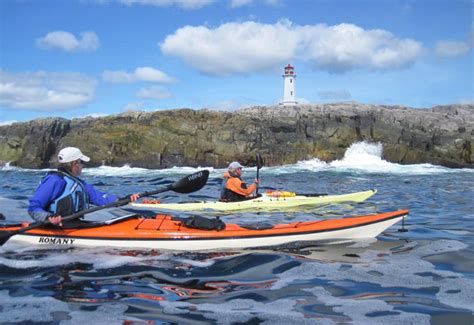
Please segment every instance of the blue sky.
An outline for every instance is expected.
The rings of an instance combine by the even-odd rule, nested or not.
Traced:
[[[0,65],[0,124],[56,116],[68,118],[117,114],[129,110],[149,111],[179,108],[230,110],[257,105],[272,105],[281,101],[283,94],[283,67],[289,63],[296,67],[296,99],[302,103],[324,103],[353,101],[370,104],[403,105],[420,108],[456,103],[473,103],[473,50],[474,42],[473,1],[467,0],[199,0],[1,0],[0,5],[1,42]]]

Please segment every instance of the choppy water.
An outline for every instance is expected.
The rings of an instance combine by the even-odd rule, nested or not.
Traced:
[[[0,323],[91,323],[104,324],[156,322],[230,324],[234,323],[309,324],[373,323],[404,324],[472,324],[474,307],[474,210],[473,197],[474,171],[450,169],[431,165],[397,165],[382,160],[382,145],[360,143],[352,146],[342,160],[327,164],[316,160],[306,161],[293,165],[261,169],[261,191],[275,188],[307,193],[326,193],[337,194],[377,188],[379,192],[365,203],[325,206],[306,211],[275,213],[252,213],[225,216],[223,220],[235,222],[247,218],[276,222],[365,214],[404,208],[410,209],[406,232],[399,232],[400,225],[393,226],[375,240],[328,246],[317,246],[296,250],[195,253],[125,250],[101,248],[93,249],[43,250],[7,244],[0,249]],[[83,177],[102,190],[121,195],[155,189],[197,170],[193,168],[176,168],[165,170],[146,170],[124,166],[120,168],[105,167],[85,169]],[[0,172],[0,211],[11,221],[29,220],[25,211],[28,198],[45,172],[4,167]],[[186,196],[170,192],[159,195],[162,201],[178,201],[216,198],[223,170],[211,170],[210,180],[204,189]],[[113,210],[90,215],[90,219],[105,219],[117,212]],[[247,168],[244,175],[250,180],[255,176],[255,168]]]

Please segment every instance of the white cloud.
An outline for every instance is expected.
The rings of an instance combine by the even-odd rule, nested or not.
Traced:
[[[468,35],[467,39],[467,43],[472,47],[474,46],[474,20],[471,24],[471,29]]]
[[[137,97],[144,99],[161,99],[170,98],[171,94],[162,87],[160,86],[150,86],[152,87],[148,87],[140,89],[137,93]]]
[[[135,102],[129,103],[122,109],[125,111],[135,111],[142,110],[144,108],[145,104],[145,102],[141,101],[139,102]]]
[[[160,46],[164,54],[180,57],[188,64],[205,73],[215,75],[229,75],[235,73],[250,73],[256,70],[268,69],[287,61],[294,56],[297,44],[294,34],[288,26],[282,23],[274,25],[259,24],[254,22],[245,22],[243,23],[230,23],[224,24],[215,29],[210,29],[203,26],[196,27],[186,26],[177,30],[173,35],[169,35]]]
[[[254,3],[254,0],[230,0],[229,8],[239,8],[241,7],[250,5]],[[281,0],[260,0],[263,4],[264,5],[276,7],[281,5]]]
[[[316,66],[320,69],[335,72],[343,72],[354,69],[363,68],[382,70],[397,69],[405,67],[413,63],[422,51],[422,47],[420,43],[410,39],[398,39],[391,33],[380,29],[372,30],[365,30],[353,24],[342,24],[333,26],[320,25],[310,26],[304,26],[299,29],[298,34],[301,40],[300,45],[302,50],[300,55],[310,60],[314,60]]]
[[[252,4],[253,0],[231,0],[230,3],[230,8],[237,8],[251,4]]]
[[[130,6],[135,4],[140,5],[145,5],[160,7],[166,7],[175,5],[183,9],[189,10],[198,9],[209,5],[215,2],[215,0],[119,0],[120,3],[125,4]]]
[[[108,116],[108,114],[102,113],[91,113],[80,117],[78,118],[99,118],[103,117]]]
[[[122,70],[118,71],[111,71],[105,70],[102,75],[102,79],[106,82],[115,83],[126,83],[135,82],[136,80],[134,75]]]
[[[0,126],[6,126],[14,124],[12,123],[16,123],[19,121],[13,120],[8,120],[6,121],[0,121]]]
[[[44,72],[20,73],[9,73],[4,71],[0,71],[0,104],[10,108],[39,111],[53,111],[57,110],[62,111],[70,110],[84,105],[93,100],[95,91],[96,82],[82,74],[76,73],[56,73]]]
[[[294,25],[289,20],[282,20],[274,24],[263,24],[250,21],[239,23],[225,23],[214,29],[203,26],[186,26],[176,30],[174,34],[168,35],[159,46],[164,54],[180,57],[188,64],[204,73],[214,75],[228,75],[236,73],[245,74],[277,67],[296,59],[301,59],[313,62],[314,66],[322,70],[334,72],[345,72],[349,70],[364,68],[385,70],[403,68],[413,63],[422,52],[422,45],[417,41],[410,39],[399,39],[389,32],[382,30],[365,30],[353,24],[343,24],[332,26],[328,26],[324,24],[300,26]]]
[[[137,67],[134,72],[130,73],[122,70],[116,71],[104,71],[102,77],[104,81],[114,83],[128,83],[142,81],[160,83],[170,83],[174,81],[174,78],[169,77],[167,74],[159,70],[149,67]]]
[[[234,99],[230,99],[228,100],[222,101],[214,103],[211,103],[206,106],[207,109],[218,111],[235,111],[244,107],[246,106],[239,100]]]
[[[65,31],[53,31],[38,39],[36,41],[37,46],[42,49],[52,49],[57,48],[67,52],[89,51],[93,51],[97,50],[100,46],[99,38],[94,32],[88,31],[80,33],[80,38],[76,38],[72,33]]]
[[[435,48],[435,52],[438,56],[443,57],[455,57],[463,55],[467,53],[471,48],[467,42],[453,41],[438,41]]]
[[[318,93],[319,97],[320,97],[325,100],[347,100],[351,98],[351,94],[348,90],[344,90],[343,89],[339,90],[331,90],[319,91]]]
[[[471,28],[469,32],[465,41],[461,41],[443,40],[438,41],[435,47],[435,52],[437,56],[444,57],[456,57],[464,55],[470,51],[474,46],[474,20],[471,24]]]
[[[299,97],[297,99],[298,104],[310,104],[313,103],[309,100],[305,98]]]
[[[108,5],[113,2],[115,1],[113,0],[79,0],[80,3],[84,4],[88,4],[90,3],[100,5]]]
[[[171,78],[165,73],[159,70],[153,68],[147,67],[138,67],[135,71],[135,75],[138,80],[147,81],[149,82],[168,83],[173,81],[173,79]]]
[[[459,99],[457,102],[461,103],[459,104],[474,105],[474,99],[472,98],[462,98],[464,99]]]
[[[84,2],[90,2],[95,3],[101,5],[107,5],[116,2],[126,5],[130,6],[137,5],[148,6],[161,7],[165,7],[176,6],[186,10],[193,10],[202,8],[213,4],[219,1],[223,2],[223,0],[81,0]],[[229,0],[229,8],[239,8],[248,5],[250,5],[256,1],[254,0]],[[259,0],[263,5],[272,6],[281,6],[283,1],[279,0]]]
[[[281,0],[264,0],[264,3],[269,6],[278,6],[282,5]]]

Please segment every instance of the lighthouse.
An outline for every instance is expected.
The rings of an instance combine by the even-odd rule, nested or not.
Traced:
[[[295,89],[295,81],[296,75],[294,72],[294,67],[289,64],[284,68],[284,73],[282,76],[284,80],[284,88],[283,101],[280,105],[286,105],[288,106],[297,104],[296,100]]]

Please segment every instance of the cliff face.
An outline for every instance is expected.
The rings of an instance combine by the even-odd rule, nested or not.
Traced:
[[[358,141],[382,142],[384,146],[384,160],[400,163],[429,163],[451,167],[474,167],[474,105],[437,106],[430,109],[412,109],[408,107],[368,105],[353,103],[342,104],[253,107],[235,113],[182,109],[148,113],[136,112],[94,119],[90,118],[69,120],[61,119],[42,119],[0,127],[0,161],[27,168],[44,168],[54,164],[57,152],[64,146],[75,146],[91,157],[93,164],[119,166],[127,163],[133,166],[151,168],[165,168],[175,166],[206,166],[225,167],[231,160],[239,159],[245,164],[254,164],[255,155],[258,151],[269,165],[281,165],[315,157],[328,161],[341,158],[351,144]]]

